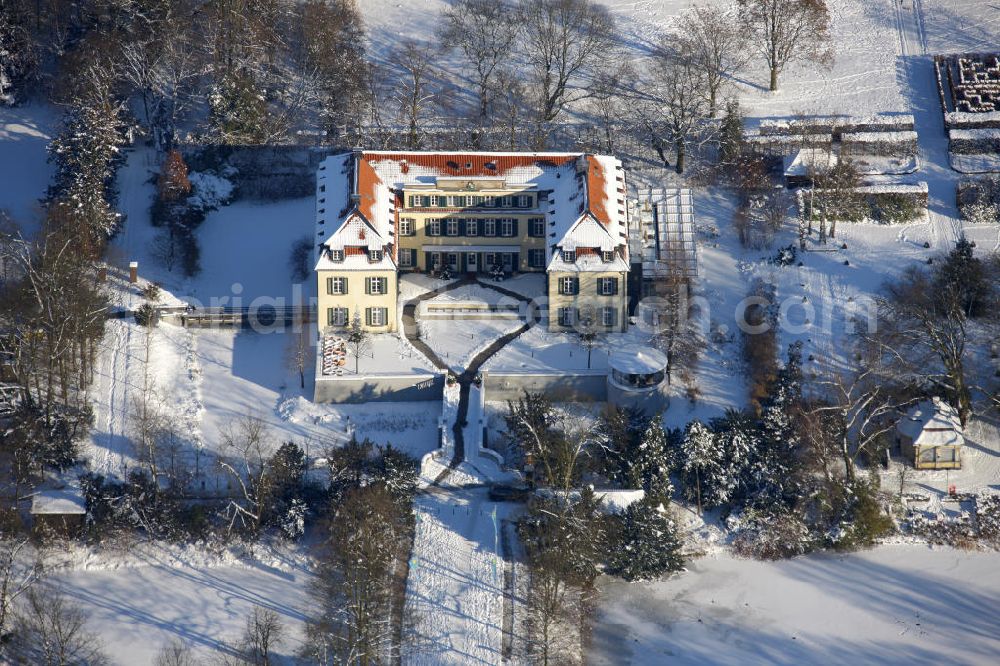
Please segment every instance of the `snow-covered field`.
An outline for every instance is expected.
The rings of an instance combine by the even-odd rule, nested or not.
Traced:
[[[288,663],[303,641],[303,624],[311,612],[308,591],[312,576],[307,567],[308,562],[294,555],[276,553],[262,561],[244,561],[232,558],[221,558],[217,561],[203,554],[181,554],[151,546],[131,558],[126,566],[107,568],[107,559],[103,559],[95,567],[56,572],[51,577],[70,598],[84,607],[88,614],[88,628],[98,635],[106,652],[115,664],[130,665],[152,664],[161,648],[173,641],[189,645],[203,664],[217,664],[241,637],[247,616],[256,605],[275,611],[287,631],[287,638],[276,650],[277,663]]]
[[[828,0],[831,17],[831,38],[836,47],[835,59],[827,70],[808,63],[793,64],[780,77],[778,94],[767,91],[768,76],[760,56],[754,52],[752,64],[736,79],[737,93],[750,117],[788,116],[798,113],[840,113],[860,115],[905,109],[905,101],[901,93],[896,56],[898,41],[894,4],[897,0]],[[359,4],[371,34],[374,52],[383,55],[399,37],[432,39],[436,29],[435,18],[448,3],[444,0],[365,0]],[[623,34],[623,46],[632,58],[645,56],[664,33],[674,29],[678,15],[695,4],[726,5],[722,0],[695,3],[690,0],[598,0],[610,10]],[[953,17],[967,14],[951,6],[959,3],[938,0],[937,4],[947,8],[952,17],[942,19],[945,25],[973,20]],[[961,5],[974,5],[970,15],[988,17],[989,0],[962,1]],[[455,69],[455,62],[443,61],[446,72]],[[979,35],[984,33],[980,23],[974,29]],[[996,17],[989,17],[989,23],[996,27]],[[453,73],[446,77],[457,80]]]
[[[663,582],[631,585],[607,580],[601,587],[601,600],[589,663],[595,664],[846,664],[923,664],[936,663],[995,664],[1000,650],[1000,555],[901,544],[848,555],[814,555],[781,562],[761,562],[735,559],[727,555],[691,561],[688,572]]]

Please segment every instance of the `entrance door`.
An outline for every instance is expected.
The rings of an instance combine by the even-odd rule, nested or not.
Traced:
[[[452,271],[457,272],[459,268],[459,264],[458,253],[447,253],[447,260],[448,266]]]
[[[511,272],[513,268],[512,262],[513,258],[513,253],[506,252],[502,254],[502,265],[504,272]]]
[[[467,272],[474,273],[478,272],[478,260],[477,253],[472,252],[467,254]]]

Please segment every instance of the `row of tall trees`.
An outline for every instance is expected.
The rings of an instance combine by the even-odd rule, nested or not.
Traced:
[[[705,119],[715,116],[726,86],[756,52],[769,69],[771,90],[777,89],[778,75],[796,60],[824,61],[829,19],[823,0],[739,0],[730,7],[697,6],[684,14],[676,31],[648,47],[649,58],[630,58],[618,27],[608,11],[595,0],[459,0],[443,9],[434,38],[398,40],[386,53],[372,54],[355,0],[138,0],[134,1],[6,0],[0,8],[0,39],[12,48],[0,49],[0,94],[10,101],[32,75],[48,83],[54,99],[76,96],[94,74],[111,83],[121,96],[135,101],[135,114],[160,145],[169,147],[181,126],[224,143],[263,143],[287,139],[297,130],[318,131],[330,140],[382,146],[425,147],[451,141],[483,148],[542,148],[553,143],[569,109],[589,115],[611,151],[622,130],[636,131],[658,151],[670,148],[681,171],[686,148]],[[442,64],[458,55],[458,78]],[[461,131],[432,134],[432,126],[455,128]]]

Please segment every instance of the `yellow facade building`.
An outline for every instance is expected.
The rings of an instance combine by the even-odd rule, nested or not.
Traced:
[[[583,325],[609,331],[624,330],[627,324],[627,279],[629,267],[624,169],[616,158],[575,153],[463,153],[359,151],[328,157],[320,166],[317,181],[317,278],[320,331],[349,327],[356,318],[371,331],[389,332],[397,330],[397,277],[400,272],[493,276],[527,272],[547,273],[546,285],[548,302],[549,327],[557,331]]]

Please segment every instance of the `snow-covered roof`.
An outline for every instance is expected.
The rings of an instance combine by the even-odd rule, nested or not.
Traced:
[[[38,490],[32,497],[31,514],[36,515],[82,515],[86,513],[86,503],[81,489],[77,485],[60,488]]]
[[[689,188],[647,188],[639,190],[637,212],[633,217],[633,225],[630,229],[630,248],[633,262],[641,258],[644,278],[666,277],[673,270],[679,270],[685,277],[694,278],[698,274],[693,200]]]
[[[833,167],[837,162],[837,157],[829,149],[818,147],[807,147],[798,150],[784,159],[784,176],[809,176],[817,169],[825,169]]]
[[[629,346],[613,351],[609,359],[609,366],[613,369],[626,374],[634,374],[638,375],[651,374],[665,370],[668,364],[667,356],[660,351],[649,347],[633,346]]]
[[[499,180],[506,190],[530,189],[540,191],[539,206],[545,218],[546,248],[550,259],[562,242],[577,248],[593,241],[589,246],[610,249],[621,248],[627,269],[627,216],[625,208],[625,178],[620,161],[613,157],[576,153],[560,153],[358,151],[329,157],[321,164],[317,178],[317,244],[336,249],[358,245],[356,219],[367,221],[375,235],[369,233],[361,244],[368,247],[393,244],[399,193],[407,188],[428,187],[453,181]],[[319,258],[317,268],[326,267]]]
[[[960,418],[957,410],[947,403],[936,397],[930,400],[924,400],[913,407],[897,424],[897,429],[899,433],[913,440],[914,444],[922,446],[939,446],[946,445],[961,446],[964,442]]]

